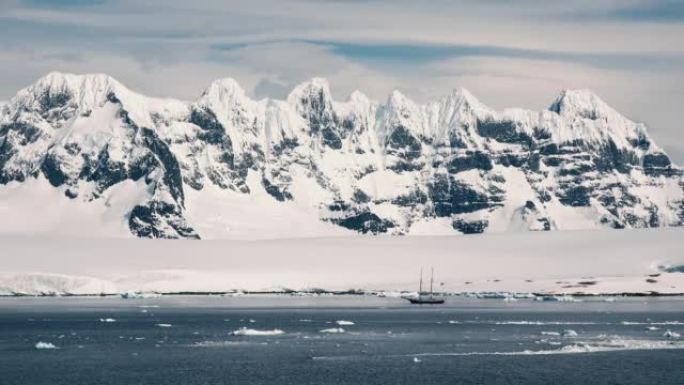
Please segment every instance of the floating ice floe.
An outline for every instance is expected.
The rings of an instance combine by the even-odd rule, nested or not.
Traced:
[[[335,323],[341,326],[348,326],[355,325],[355,323],[351,321],[343,320],[339,320]]]
[[[342,328],[326,328],[328,329],[324,329],[320,330],[320,333],[324,333],[335,334],[343,333],[346,331]]]
[[[159,323],[154,326],[156,326],[164,328],[168,328],[172,327],[172,324],[163,323]]]
[[[40,350],[47,349],[57,349],[57,347],[53,344],[49,342],[44,342],[40,341],[35,344],[35,348]]]
[[[99,321],[105,323],[112,323],[116,322],[116,319],[112,318],[100,318]]]
[[[265,330],[250,329],[245,327],[240,328],[232,332],[231,331],[231,335],[238,336],[267,336],[280,335],[284,334],[284,331],[279,329]]]
[[[663,335],[664,337],[669,338],[679,338],[681,337],[680,333],[674,332],[668,329]]]

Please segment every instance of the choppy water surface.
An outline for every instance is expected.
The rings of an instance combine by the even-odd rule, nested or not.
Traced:
[[[615,302],[588,300],[578,303],[544,303],[525,300],[510,302],[451,297],[445,306],[418,307],[405,304],[402,299],[366,297],[329,297],[250,296],[244,297],[171,297],[129,300],[110,298],[0,298],[0,381],[3,385],[30,384],[446,384],[684,384],[684,324],[684,300],[679,298],[619,299]]]

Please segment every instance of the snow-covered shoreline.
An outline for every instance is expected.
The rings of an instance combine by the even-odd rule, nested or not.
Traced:
[[[0,236],[0,295],[93,295],[135,292],[150,293],[183,293],[190,294],[247,292],[289,293],[334,292],[396,293],[416,291],[420,267],[435,267],[435,289],[448,293],[519,293],[599,295],[648,295],[656,293],[666,295],[684,293],[684,275],[678,267],[684,266],[683,228],[650,230],[534,232],[472,236],[420,237],[349,237],[294,239],[262,241],[171,241],[127,239],[88,239]]]

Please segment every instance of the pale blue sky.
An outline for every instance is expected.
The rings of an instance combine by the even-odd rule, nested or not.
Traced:
[[[432,1],[384,0],[257,0],[243,1],[195,0],[2,0],[0,6],[0,100],[7,100],[18,90],[51,70],[75,72],[103,72],[113,75],[133,89],[149,95],[194,99],[213,78],[234,77],[252,95],[282,97],[293,85],[314,76],[328,77],[336,97],[343,98],[356,88],[381,101],[393,90],[398,89],[420,102],[443,95],[455,87],[466,87],[483,102],[497,108],[511,106],[538,109],[545,108],[563,88],[591,88],[630,119],[647,122],[656,141],[668,150],[679,163],[684,163],[684,138],[679,108],[684,98],[684,2],[668,0],[574,0],[559,2],[540,0],[502,1],[486,0]]]

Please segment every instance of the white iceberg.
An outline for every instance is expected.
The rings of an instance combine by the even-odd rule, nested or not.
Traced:
[[[35,348],[40,350],[49,349],[57,349],[57,347],[53,344],[49,342],[44,342],[40,341],[35,344]]]
[[[238,336],[267,336],[280,335],[284,334],[284,331],[279,329],[265,330],[261,330],[251,329],[243,327],[232,332],[231,331],[231,335]]]

